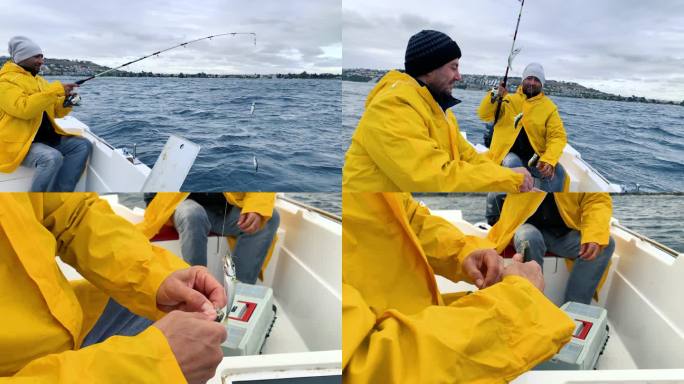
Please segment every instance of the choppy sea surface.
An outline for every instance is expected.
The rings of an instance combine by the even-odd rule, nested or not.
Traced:
[[[684,213],[682,209],[683,194],[629,194],[619,195],[613,194],[613,216],[623,225],[679,252],[684,254]],[[430,209],[458,209],[462,211],[464,219],[472,223],[479,222],[485,222],[486,194],[414,194],[414,198],[425,203]]]
[[[151,168],[171,133],[201,145],[201,150],[181,190],[188,191],[314,191],[331,192],[340,191],[344,148],[341,132],[341,80],[258,79],[140,78],[110,78],[104,77],[87,82],[80,89],[83,104],[74,110],[73,115],[88,125],[94,133],[106,140],[115,147],[127,147],[130,151],[137,143],[137,156]],[[258,172],[254,166],[255,155],[258,163]],[[250,113],[254,102],[254,114]]]
[[[637,183],[641,192],[684,192],[684,106],[650,104],[550,96],[558,107],[570,144],[581,153],[583,159],[596,169],[611,182],[625,186],[630,190],[634,190]],[[461,130],[468,132],[468,139],[474,143],[483,143],[484,123],[477,117],[477,109],[485,92],[479,91],[455,89],[452,94],[463,102],[453,108]],[[342,85],[343,113],[343,131],[345,150],[349,145],[352,134],[363,112],[367,94],[375,84],[344,81]]]

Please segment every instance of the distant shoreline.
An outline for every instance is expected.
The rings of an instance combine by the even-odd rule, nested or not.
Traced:
[[[606,93],[592,88],[588,88],[576,83],[563,81],[547,80],[543,91],[548,95],[587,99],[592,99],[659,104],[684,106],[684,100],[680,102],[652,99],[633,95],[628,97]],[[459,89],[486,91],[491,89],[501,80],[500,76],[468,74],[463,74],[461,81],[456,83],[455,88]],[[375,82],[390,70],[380,70],[360,68],[355,68],[351,69],[342,69],[342,81],[365,82]],[[514,91],[521,82],[521,77],[509,77],[508,87],[510,91]]]
[[[332,80],[341,80],[342,74],[324,73],[308,73],[304,71],[297,73],[252,74],[209,74],[202,72],[189,74],[185,73],[166,74],[143,71],[139,72],[135,72],[116,70],[101,77],[125,77],[180,78],[228,78],[251,79],[309,79]],[[41,76],[50,76],[88,77],[101,72],[111,69],[111,68],[99,65],[89,61],[84,61],[64,59],[53,59],[47,58]],[[0,65],[4,64],[10,58],[6,56],[0,56]]]

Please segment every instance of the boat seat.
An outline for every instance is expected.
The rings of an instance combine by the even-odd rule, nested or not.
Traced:
[[[166,241],[170,241],[179,240],[179,235],[175,227],[168,225],[164,225],[160,230],[150,241],[153,242]],[[211,237],[219,237],[220,235],[211,231],[208,236]]]

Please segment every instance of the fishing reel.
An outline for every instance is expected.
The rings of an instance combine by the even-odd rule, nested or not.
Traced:
[[[71,107],[80,105],[81,99],[80,95],[77,93],[73,92],[68,96],[66,97],[64,102],[63,105],[64,108],[69,108]]]

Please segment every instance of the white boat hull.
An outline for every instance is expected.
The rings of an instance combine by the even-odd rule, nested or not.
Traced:
[[[178,191],[186,177],[200,148],[187,141],[182,142],[188,146],[181,155],[174,147],[173,157],[168,155],[170,149],[166,146],[155,166],[159,171],[155,173],[146,165],[140,161],[123,148],[114,148],[104,140],[90,131],[89,127],[74,117],[69,116],[56,120],[62,129],[68,133],[81,135],[92,143],[93,151],[86,170],[81,177],[74,191],[83,191],[103,193],[120,192],[139,192],[145,190],[156,191]],[[29,191],[35,170],[21,165],[17,170],[11,173],[0,173],[0,192],[16,192]],[[152,175],[156,176],[152,178],[155,185],[149,184]]]

